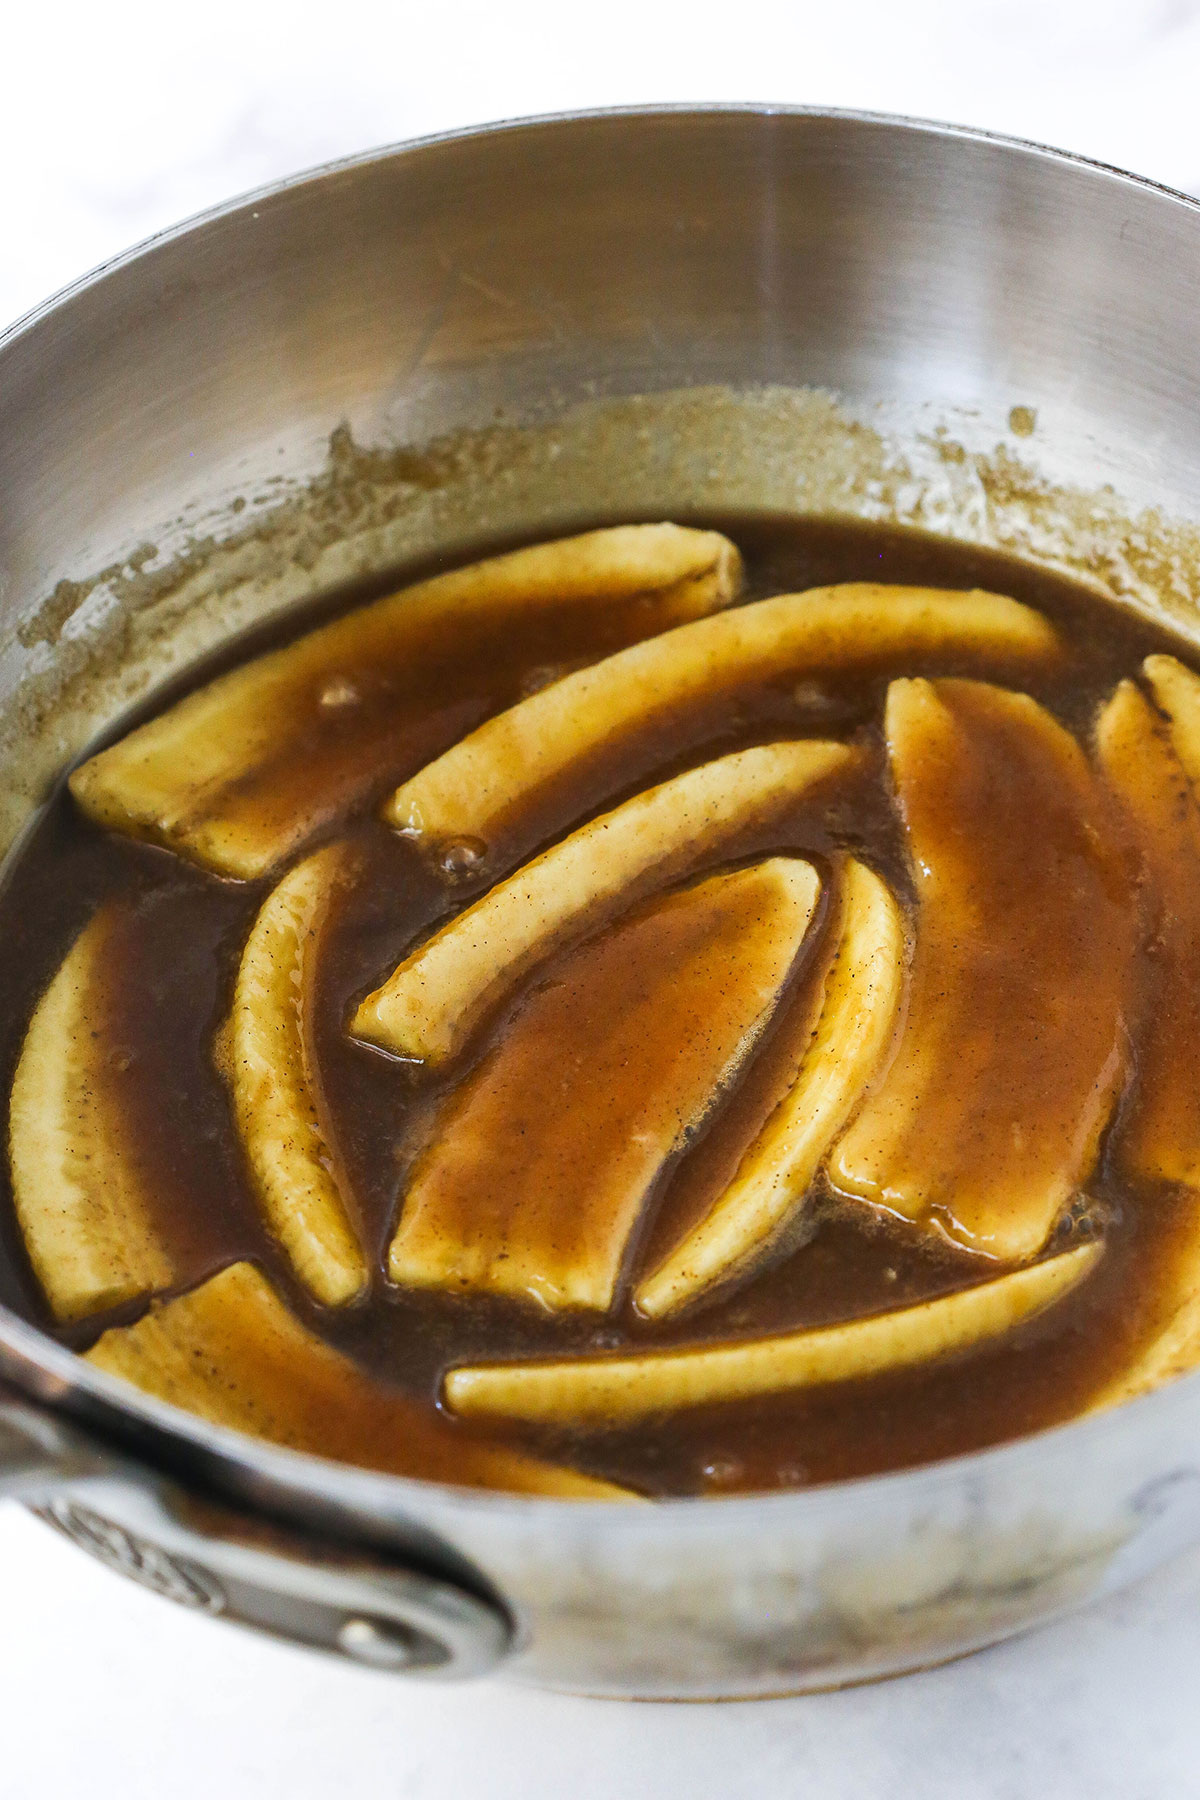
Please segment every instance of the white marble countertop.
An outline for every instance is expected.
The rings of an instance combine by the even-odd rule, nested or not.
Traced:
[[[1200,1794],[1200,1552],[1174,1564],[1132,1591],[1061,1625],[940,1670],[838,1694],[706,1707],[579,1700],[509,1687],[494,1679],[462,1687],[411,1684],[268,1642],[173,1607],[91,1561],[35,1520],[12,1509],[0,1524],[0,1792],[9,1800],[319,1800],[366,1795],[397,1800],[820,1800],[1190,1800]]]
[[[214,0],[180,9],[147,0],[63,1],[6,13],[0,132],[0,323],[130,242],[199,208],[298,168],[374,144],[504,116],[606,104],[729,99],[847,105],[949,119],[1045,139],[1199,191],[1200,0],[751,0],[610,0],[592,10],[534,0],[339,0]],[[1031,1800],[1186,1800],[1200,1791],[1200,1553],[1079,1619],[942,1671],[841,1695],[714,1708],[631,1706],[533,1695],[490,1682],[466,1689],[409,1686],[272,1645],[177,1611],[95,1565],[12,1507],[0,1512],[0,1791],[7,1800],[316,1796],[364,1791],[415,1800],[607,1800],[622,1792],[682,1800],[892,1800]]]

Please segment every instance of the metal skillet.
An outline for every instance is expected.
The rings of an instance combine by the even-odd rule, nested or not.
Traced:
[[[0,836],[11,843],[61,765],[129,703],[241,628],[367,571],[510,533],[562,531],[582,517],[755,509],[891,519],[1006,548],[1084,576],[1131,605],[1195,630],[1200,518],[1200,211],[1185,197],[1048,150],[943,127],[845,114],[735,109],[601,114],[500,127],[366,156],[275,187],[159,237],[49,302],[0,341]],[[628,1506],[508,1497],[363,1472],[208,1426],[81,1363],[13,1308],[0,1308],[0,1491],[37,1507],[80,1545],[177,1602],[388,1669],[456,1678],[500,1667],[517,1680],[598,1694],[698,1698],[759,1695],[859,1681],[933,1663],[1007,1636],[1125,1582],[1200,1535],[1200,1375],[1118,1410],[996,1449],[902,1473],[787,1494]]]

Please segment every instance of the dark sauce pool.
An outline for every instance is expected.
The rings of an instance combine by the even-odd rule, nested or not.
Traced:
[[[315,1306],[260,1223],[211,1043],[226,1012],[245,935],[272,882],[234,883],[206,874],[167,852],[103,833],[80,817],[61,786],[9,862],[0,899],[0,1083],[8,1091],[29,1014],[79,929],[109,895],[137,896],[133,928],[122,934],[113,1057],[134,1072],[139,1139],[159,1175],[161,1222],[186,1289],[236,1258],[258,1260],[303,1320],[370,1372],[435,1408],[442,1374],[455,1361],[719,1340],[825,1323],[931,1297],[989,1273],[977,1260],[819,1192],[802,1235],[747,1282],[668,1323],[640,1320],[627,1300],[631,1279],[705,1202],[719,1168],[720,1123],[668,1171],[633,1250],[613,1314],[550,1316],[531,1305],[398,1290],[382,1274],[405,1175],[440,1098],[486,1046],[489,1034],[446,1075],[430,1075],[350,1040],[343,1028],[348,1012],[429,929],[478,896],[480,885],[450,883],[363,806],[328,835],[355,835],[365,873],[332,925],[321,971],[316,1035],[323,1083],[375,1277],[366,1303],[338,1312]],[[1108,1248],[1097,1272],[1060,1304],[995,1344],[914,1372],[849,1383],[807,1394],[696,1410],[617,1432],[522,1430],[514,1440],[655,1496],[800,1486],[911,1465],[1028,1433],[1076,1414],[1154,1326],[1157,1301],[1188,1207],[1171,1187],[1117,1183],[1104,1160],[1090,1185],[1088,1229],[1103,1228]],[[1000,556],[893,529],[720,516],[693,521],[728,532],[746,556],[749,598],[850,579],[992,589],[1034,605],[1058,623],[1075,652],[1066,673],[1022,685],[1086,741],[1098,702],[1151,651],[1188,648],[1067,581]],[[874,777],[855,798],[808,809],[743,850],[795,849],[820,861],[841,847],[861,853],[907,902],[912,896],[895,823],[883,798],[880,718],[887,679],[860,678],[765,690],[714,717],[706,739],[629,771],[627,792],[716,754],[785,735],[851,737],[872,747]],[[480,658],[469,713],[483,718],[537,684],[546,668],[607,653],[593,626],[517,643],[502,665]],[[9,1197],[0,1211],[0,1298],[77,1350],[142,1309],[92,1318],[84,1327],[55,1327],[28,1267]],[[328,599],[250,647],[282,642],[336,609]],[[976,657],[960,670],[939,661],[937,673],[1006,678]],[[397,576],[340,598],[352,605],[398,586]],[[192,674],[191,687],[238,658],[229,651]],[[380,794],[412,769],[379,770]],[[1062,1241],[1081,1228],[1068,1217]]]

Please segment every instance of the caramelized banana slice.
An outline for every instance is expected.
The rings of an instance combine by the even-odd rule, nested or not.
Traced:
[[[449,1371],[444,1380],[444,1401],[455,1415],[563,1424],[624,1425],[652,1415],[695,1406],[748,1399],[866,1377],[927,1362],[996,1338],[1062,1298],[1090,1272],[1103,1248],[1095,1242],[975,1286],[920,1304],[834,1326],[712,1347],[461,1367]]]
[[[1189,1188],[1178,1236],[1157,1297],[1157,1322],[1123,1373],[1097,1398],[1096,1406],[1114,1404],[1157,1386],[1200,1363],[1200,806],[1177,751],[1200,726],[1200,681],[1171,658],[1153,657],[1144,666],[1158,696],[1171,709],[1171,731],[1132,681],[1121,682],[1098,718],[1096,738],[1101,767],[1123,807],[1147,872],[1154,975],[1147,1025],[1138,1038],[1136,1086],[1121,1118],[1112,1152],[1124,1174],[1179,1183]]]
[[[785,1071],[785,1089],[727,1188],[710,1211],[641,1282],[634,1293],[638,1310],[654,1319],[673,1312],[762,1253],[796,1216],[833,1138],[840,1132],[890,1040],[903,985],[905,938],[903,916],[884,882],[864,865],[851,860],[835,891],[832,953],[822,973],[803,1032],[797,1033],[797,1057]]]
[[[405,1056],[438,1064],[458,1053],[480,1021],[532,966],[596,925],[608,913],[685,876],[751,831],[780,818],[814,787],[861,764],[862,755],[834,742],[802,741],[766,745],[727,756],[680,775],[592,821],[496,887],[423,944],[357,1010],[351,1028],[355,1034]]]
[[[536,1300],[548,1309],[609,1307],[628,1239],[664,1166],[696,1131],[759,1038],[797,961],[818,896],[818,879],[808,863],[778,856],[658,899],[552,965],[500,1041],[443,1107],[431,1145],[415,1168],[388,1261],[392,1280],[410,1285],[489,1291]]]
[[[298,1277],[319,1301],[334,1306],[355,1299],[367,1285],[367,1264],[349,1220],[345,1198],[347,1186],[323,1103],[312,1038],[315,973],[331,899],[352,866],[352,855],[342,845],[322,849],[290,871],[269,896],[252,927],[240,965],[221,1058],[230,1085],[238,1128],[262,1215],[288,1255]]]
[[[909,1002],[894,1058],[831,1159],[830,1174],[838,1188],[906,1218],[928,1220],[965,1247],[1004,1260],[1028,1259],[1042,1248],[1057,1216],[1089,1171],[1126,1068],[1124,1012],[1136,922],[1134,900],[1105,801],[1075,740],[1030,698],[977,682],[899,680],[889,688],[885,728],[920,906]]]
[[[388,821],[435,849],[453,839],[477,838],[510,861],[564,822],[568,803],[590,806],[628,778],[631,762],[650,767],[668,735],[677,744],[681,714],[695,721],[695,743],[703,740],[719,703],[763,685],[831,671],[883,669],[900,657],[979,657],[1016,668],[1038,668],[1058,658],[1061,641],[1044,617],[1010,599],[978,591],[963,593],[870,584],[848,584],[766,600],[682,627],[565,677],[479,727],[398,789],[386,807]]]
[[[1153,908],[1156,984],[1151,1028],[1140,1034],[1137,1056],[1137,1080],[1131,1105],[1124,1109],[1115,1145],[1122,1168],[1131,1175],[1156,1177],[1200,1187],[1200,808],[1161,719],[1132,681],[1122,681],[1102,711],[1097,724],[1097,749],[1103,772],[1124,809],[1150,879],[1150,903]]]
[[[32,1266],[58,1319],[73,1320],[146,1296],[176,1279],[171,1257],[155,1226],[156,1172],[145,1164],[121,1091],[129,1084],[118,1063],[110,1026],[113,939],[123,926],[118,908],[109,905],[97,913],[81,933],[38,1004],[24,1040],[12,1088],[9,1131],[10,1164],[15,1207]]]
[[[1197,1231],[1193,1228],[1178,1260],[1167,1292],[1161,1296],[1157,1323],[1123,1371],[1103,1386],[1090,1403],[1088,1411],[1102,1411],[1153,1390],[1195,1369],[1200,1362],[1200,1258],[1196,1246]],[[1190,1194],[1191,1203],[1200,1209],[1200,1195]]]
[[[629,1491],[484,1440],[424,1412],[408,1396],[376,1382],[302,1326],[256,1267],[241,1261],[186,1295],[157,1305],[134,1325],[106,1331],[86,1356],[89,1363],[205,1420],[294,1448],[398,1474],[473,1486],[574,1498],[632,1498]]]
[[[225,876],[258,878],[382,780],[419,766],[487,712],[478,697],[480,664],[495,663],[517,626],[593,608],[611,609],[618,641],[629,641],[710,612],[736,597],[742,566],[736,548],[720,534],[662,524],[620,527],[514,552],[426,581],[354,612],[223,675],[82,765],[70,778],[71,791],[84,812],[106,828],[158,842]],[[460,673],[446,669],[449,650]]]
[[[1173,657],[1159,654],[1146,658],[1142,668],[1156,702],[1168,719],[1172,746],[1190,782],[1200,791],[1200,676]]]

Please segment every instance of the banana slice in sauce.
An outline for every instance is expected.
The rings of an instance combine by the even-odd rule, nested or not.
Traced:
[[[657,899],[547,968],[545,982],[530,995],[501,1039],[444,1105],[435,1123],[436,1135],[413,1171],[389,1257],[389,1274],[401,1284],[494,1292],[539,1301],[546,1309],[610,1307],[629,1238],[665,1165],[694,1135],[745,1060],[771,1018],[801,954],[820,889],[815,871],[798,858],[774,857]]]
[[[567,821],[568,810],[596,804],[639,769],[651,766],[667,733],[677,752],[683,721],[692,722],[694,743],[704,740],[722,703],[773,683],[829,673],[886,669],[900,658],[982,659],[1016,669],[1043,669],[1061,657],[1061,641],[1042,615],[1010,599],[980,591],[961,592],[867,584],[848,584],[768,599],[678,628],[567,676],[474,730],[395,791],[384,812],[391,823],[434,849],[468,838],[485,843],[494,861],[511,862]]]
[[[290,1447],[397,1474],[472,1486],[567,1498],[631,1499],[630,1491],[482,1439],[437,1418],[401,1392],[378,1383],[303,1327],[254,1265],[240,1261],[187,1294],[156,1305],[135,1325],[107,1330],[85,1357],[91,1364],[205,1420]]]
[[[1125,1010],[1136,931],[1136,906],[1109,805],[1074,738],[1029,697],[979,682],[898,680],[889,688],[885,731],[920,905],[908,1006],[894,1056],[831,1159],[830,1176],[838,1189],[906,1218],[930,1222],[967,1248],[1004,1260],[1025,1260],[1041,1250],[1060,1212],[1088,1175],[1127,1069]]]
[[[1158,706],[1168,721],[1171,740],[1175,753],[1193,787],[1200,791],[1200,676],[1173,657],[1160,654],[1147,657],[1143,665],[1143,674]]]
[[[662,524],[618,527],[513,552],[428,580],[349,614],[218,678],[81,765],[70,778],[71,793],[87,815],[109,829],[160,843],[226,877],[258,878],[349,807],[436,754],[487,713],[485,680],[515,634],[593,611],[609,616],[618,642],[635,640],[727,605],[741,586],[741,558],[735,546],[721,534]]]
[[[338,886],[350,877],[355,863],[352,852],[337,844],[321,849],[290,871],[268,897],[251,929],[237,975],[231,1012],[223,1037],[220,1060],[230,1086],[239,1133],[263,1219],[286,1252],[299,1279],[318,1300],[331,1306],[351,1302],[367,1287],[367,1264],[350,1219],[347,1181],[338,1157],[332,1124],[326,1115],[313,1041],[312,1008],[323,933]]]
[[[1103,1249],[1095,1242],[969,1288],[916,1305],[838,1325],[715,1346],[532,1362],[483,1364],[453,1368],[444,1378],[444,1398],[451,1411],[460,1417],[508,1419],[540,1424],[561,1423],[618,1426],[679,1409],[793,1392],[825,1384],[859,1379],[932,1361],[999,1337],[1064,1297],[1090,1273]]]
[[[782,1069],[782,1091],[753,1143],[747,1148],[732,1182],[712,1208],[635,1288],[635,1303],[642,1314],[656,1319],[676,1311],[759,1256],[794,1221],[831,1142],[842,1129],[889,1044],[903,987],[905,963],[904,917],[885,883],[862,863],[851,859],[842,871],[834,896],[830,954],[796,1032],[795,1057]]]
[[[1115,1151],[1127,1173],[1200,1186],[1200,813],[1193,788],[1172,745],[1173,735],[1136,685],[1123,680],[1099,716],[1096,735],[1098,757],[1107,781],[1121,803],[1149,877],[1156,977],[1153,1016],[1139,1036],[1136,1086],[1116,1133]]]
[[[684,877],[752,832],[785,816],[807,793],[862,766],[863,754],[836,743],[813,740],[763,745],[706,763],[640,795],[584,826],[492,890],[421,945],[356,1011],[351,1028],[354,1034],[408,1057],[439,1064],[459,1053],[481,1020],[530,968],[601,922],[608,914]]]
[[[120,979],[120,959],[113,956],[117,940],[129,924],[117,905],[102,907],[80,934],[37,1006],[24,1039],[10,1097],[9,1150],[15,1207],[31,1263],[56,1317],[72,1321],[136,1299],[168,1286],[177,1278],[171,1254],[156,1224],[159,1171],[146,1161],[127,1104],[130,1086],[141,1079],[138,1070],[122,1070],[112,1027],[113,981]]]
[[[1155,1387],[1200,1363],[1200,804],[1177,751],[1180,743],[1200,745],[1200,680],[1169,657],[1152,657],[1144,667],[1157,696],[1170,705],[1169,726],[1131,680],[1121,682],[1099,716],[1095,740],[1102,769],[1123,808],[1147,874],[1148,929],[1152,932],[1154,984],[1137,1045],[1137,1075],[1130,1101],[1124,1106],[1111,1152],[1123,1173],[1181,1184],[1182,1229],[1175,1235],[1156,1306],[1156,1322],[1126,1369],[1096,1402],[1109,1405]]]

